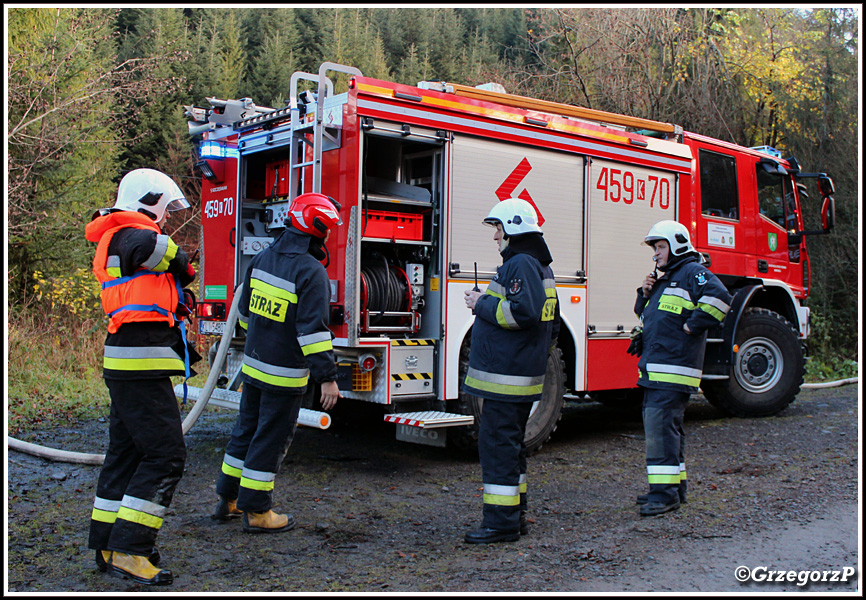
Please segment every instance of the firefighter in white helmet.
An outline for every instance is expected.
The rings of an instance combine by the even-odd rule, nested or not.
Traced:
[[[523,199],[507,199],[495,205],[483,222],[495,228],[494,240],[498,243],[503,262],[485,292],[466,291],[466,303],[476,317],[472,328],[469,366],[462,390],[483,399],[478,445],[483,484],[483,505],[481,526],[464,534],[466,543],[491,543],[516,540],[528,531],[526,520],[526,449],[524,443],[526,425],[533,403],[541,398],[549,353],[556,343],[559,327],[559,309],[553,272],[550,266],[552,258],[543,237],[535,208]]]
[[[109,318],[102,373],[111,398],[109,445],[99,478],[91,517],[89,547],[95,550],[98,569],[148,585],[172,584],[172,572],[158,567],[159,553],[153,546],[183,471],[186,455],[178,406],[170,376],[191,376],[190,365],[201,358],[186,341],[183,318],[190,314],[193,296],[182,288],[193,281],[195,273],[188,256],[162,229],[170,212],[190,207],[178,186],[168,175],[153,169],[135,169],[124,176],[119,185],[116,203],[113,208],[99,209],[85,229],[86,240],[98,242],[92,269],[102,285],[101,304]]]
[[[242,371],[244,382],[238,417],[225,452],[216,488],[219,500],[212,518],[223,522],[242,515],[242,529],[249,533],[275,533],[291,530],[296,523],[292,514],[278,514],[272,510],[272,493],[280,461],[293,438],[301,404],[313,401],[314,384],[321,389],[320,403],[325,410],[330,410],[341,396],[336,383],[337,372],[332,343],[332,334],[328,328],[330,285],[325,268],[319,261],[326,257],[325,245],[333,228],[342,223],[337,202],[320,193],[307,193],[297,197],[289,208],[290,224],[271,245],[253,258],[245,276],[243,290],[238,303],[239,323],[246,333]]]
[[[646,445],[646,464],[650,493],[637,496],[641,516],[654,516],[678,509],[686,500],[687,485],[685,464],[683,419],[685,407],[691,394],[697,392],[701,381],[703,361],[708,329],[721,323],[729,310],[732,297],[720,280],[701,263],[700,255],[693,249],[687,228],[679,222],[667,220],[654,224],[643,241],[654,249],[655,270],[646,277],[637,292],[635,311],[642,321],[642,331],[629,348],[629,352],[640,356],[638,385],[644,388],[643,415]]]

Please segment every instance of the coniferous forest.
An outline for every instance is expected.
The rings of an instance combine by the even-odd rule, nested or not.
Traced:
[[[188,249],[198,244],[200,179],[194,169],[195,145],[189,135],[183,105],[208,106],[205,97],[252,98],[256,104],[280,108],[288,98],[290,75],[296,71],[316,72],[323,60],[355,66],[367,76],[413,85],[425,79],[473,85],[497,81],[511,93],[673,123],[691,131],[748,146],[770,145],[797,159],[806,171],[829,173],[836,185],[837,226],[832,235],[808,238],[812,264],[812,368],[849,376],[855,374],[858,348],[859,92],[859,9],[849,8],[395,8],[227,8],[218,6],[206,8],[7,8],[7,291],[10,322],[34,309],[66,321],[101,315],[89,270],[93,249],[83,238],[83,228],[95,209],[112,205],[118,182],[125,172],[140,167],[158,168],[180,181],[194,208],[170,223],[170,234]],[[804,211],[819,216],[819,205]]]

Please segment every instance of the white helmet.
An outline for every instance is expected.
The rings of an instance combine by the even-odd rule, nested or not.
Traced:
[[[653,225],[645,238],[644,242],[652,247],[654,241],[664,240],[668,242],[672,256],[680,256],[690,252],[695,252],[691,244],[688,229],[679,222],[671,220],[664,220]]]
[[[126,211],[139,212],[158,222],[162,219],[166,210],[175,211],[191,207],[179,186],[167,175],[155,169],[140,168],[127,173],[122,179],[119,185],[117,198],[114,208]]]
[[[495,227],[497,223],[501,224],[506,236],[513,236],[528,233],[543,233],[538,223],[538,215],[533,205],[523,199],[515,198],[510,198],[500,202],[492,208],[488,215],[482,222]]]

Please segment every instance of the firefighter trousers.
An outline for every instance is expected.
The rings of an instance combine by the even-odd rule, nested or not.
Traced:
[[[484,399],[479,432],[478,450],[482,470],[483,496],[482,527],[500,530],[515,531],[519,529],[520,512],[527,508],[526,483],[527,452],[524,443],[526,425],[532,406],[532,402],[509,402]]]
[[[301,405],[304,400],[312,398],[313,386],[308,384],[306,394],[291,394],[266,390],[245,381],[238,416],[226,451],[216,489],[219,495],[228,500],[237,499],[237,508],[243,511],[261,513],[271,509],[275,477],[281,461],[292,442]]]
[[[91,520],[88,546],[93,549],[110,550],[131,554],[149,556],[176,488],[183,474],[186,455],[179,408],[170,377],[156,379],[130,380],[105,380],[111,399],[109,422],[109,445],[98,480]]]
[[[685,496],[686,488],[686,475],[684,454],[685,436],[683,425],[684,413],[690,394],[686,392],[644,388],[643,417],[646,445],[646,463],[650,490],[649,501],[670,504]]]

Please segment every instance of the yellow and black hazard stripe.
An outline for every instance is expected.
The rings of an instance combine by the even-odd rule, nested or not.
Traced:
[[[435,340],[431,339],[404,339],[400,340],[392,340],[391,343],[392,346],[432,346],[435,344]]]
[[[432,373],[405,373],[401,374],[392,374],[391,379],[395,381],[402,381],[421,380],[432,379]]]

